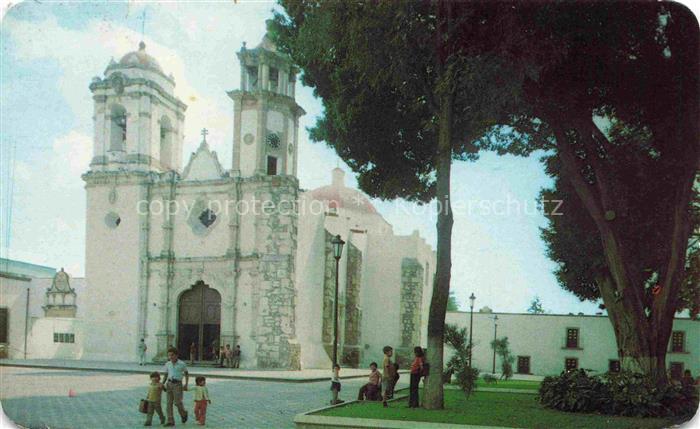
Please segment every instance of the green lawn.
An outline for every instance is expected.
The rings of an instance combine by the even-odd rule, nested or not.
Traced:
[[[668,419],[615,417],[593,414],[583,414],[559,412],[542,408],[536,400],[534,395],[526,395],[514,393],[486,392],[476,392],[467,400],[461,391],[445,390],[445,410],[407,409],[407,400],[402,400],[391,403],[389,408],[383,408],[381,402],[356,403],[318,413],[318,415],[330,416],[449,423],[528,428],[588,428],[643,429],[662,428],[670,426],[673,422]]]
[[[541,381],[515,380],[507,380],[499,381],[496,383],[487,383],[480,379],[477,383],[477,388],[493,388],[516,389],[526,389],[535,390],[539,389]]]

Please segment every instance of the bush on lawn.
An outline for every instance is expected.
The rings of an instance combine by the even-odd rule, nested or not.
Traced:
[[[547,376],[540,385],[538,397],[541,404],[546,407],[556,409],[561,411],[582,412],[592,412],[600,409],[602,405],[601,400],[605,387],[598,377],[589,376],[586,370],[582,369],[571,371],[563,372],[558,376]]]
[[[491,374],[487,373],[486,372],[483,376],[483,380],[488,384],[490,384],[497,383],[498,379],[497,377]]]
[[[692,416],[697,408],[697,395],[695,389],[691,387],[685,389],[680,386],[670,385],[660,388],[647,376],[626,371],[615,374],[609,373],[602,376],[590,376],[587,370],[581,369],[573,371],[563,372],[558,377],[546,376],[540,386],[538,398],[543,406],[563,411],[578,412],[599,412],[605,414],[638,417]]]
[[[475,368],[471,368],[467,366],[464,366],[455,373],[456,381],[465,395],[468,396],[473,392],[476,386],[479,374],[479,370]]]

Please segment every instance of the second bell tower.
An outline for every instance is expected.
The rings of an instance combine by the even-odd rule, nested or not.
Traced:
[[[248,177],[256,175],[297,175],[298,140],[298,120],[305,112],[294,100],[296,75],[297,71],[286,56],[278,51],[267,35],[255,49],[246,49],[245,42],[238,54],[241,68],[240,89],[227,92],[234,103],[234,126],[232,172],[233,177]]]

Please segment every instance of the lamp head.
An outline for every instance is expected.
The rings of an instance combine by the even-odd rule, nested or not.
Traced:
[[[331,242],[333,246],[334,258],[336,259],[340,259],[342,255],[343,245],[346,243],[341,239],[340,235],[335,235],[331,241]]]

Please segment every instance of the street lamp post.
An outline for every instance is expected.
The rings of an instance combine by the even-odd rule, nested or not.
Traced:
[[[475,293],[472,293],[469,298],[470,302],[470,317],[469,340],[469,368],[472,368],[472,347],[473,343],[472,342],[473,320],[473,315],[474,303],[476,298],[474,294]]]
[[[497,330],[497,325],[498,317],[496,314],[494,317],[494,337],[493,358],[493,363],[492,374],[495,374],[496,356],[496,350]]]
[[[339,264],[342,254],[343,246],[345,243],[341,238],[339,234],[332,238],[332,242],[335,261],[335,289],[334,312],[334,330],[333,353],[333,368],[338,362],[337,358],[338,336],[338,311],[339,289]]]

